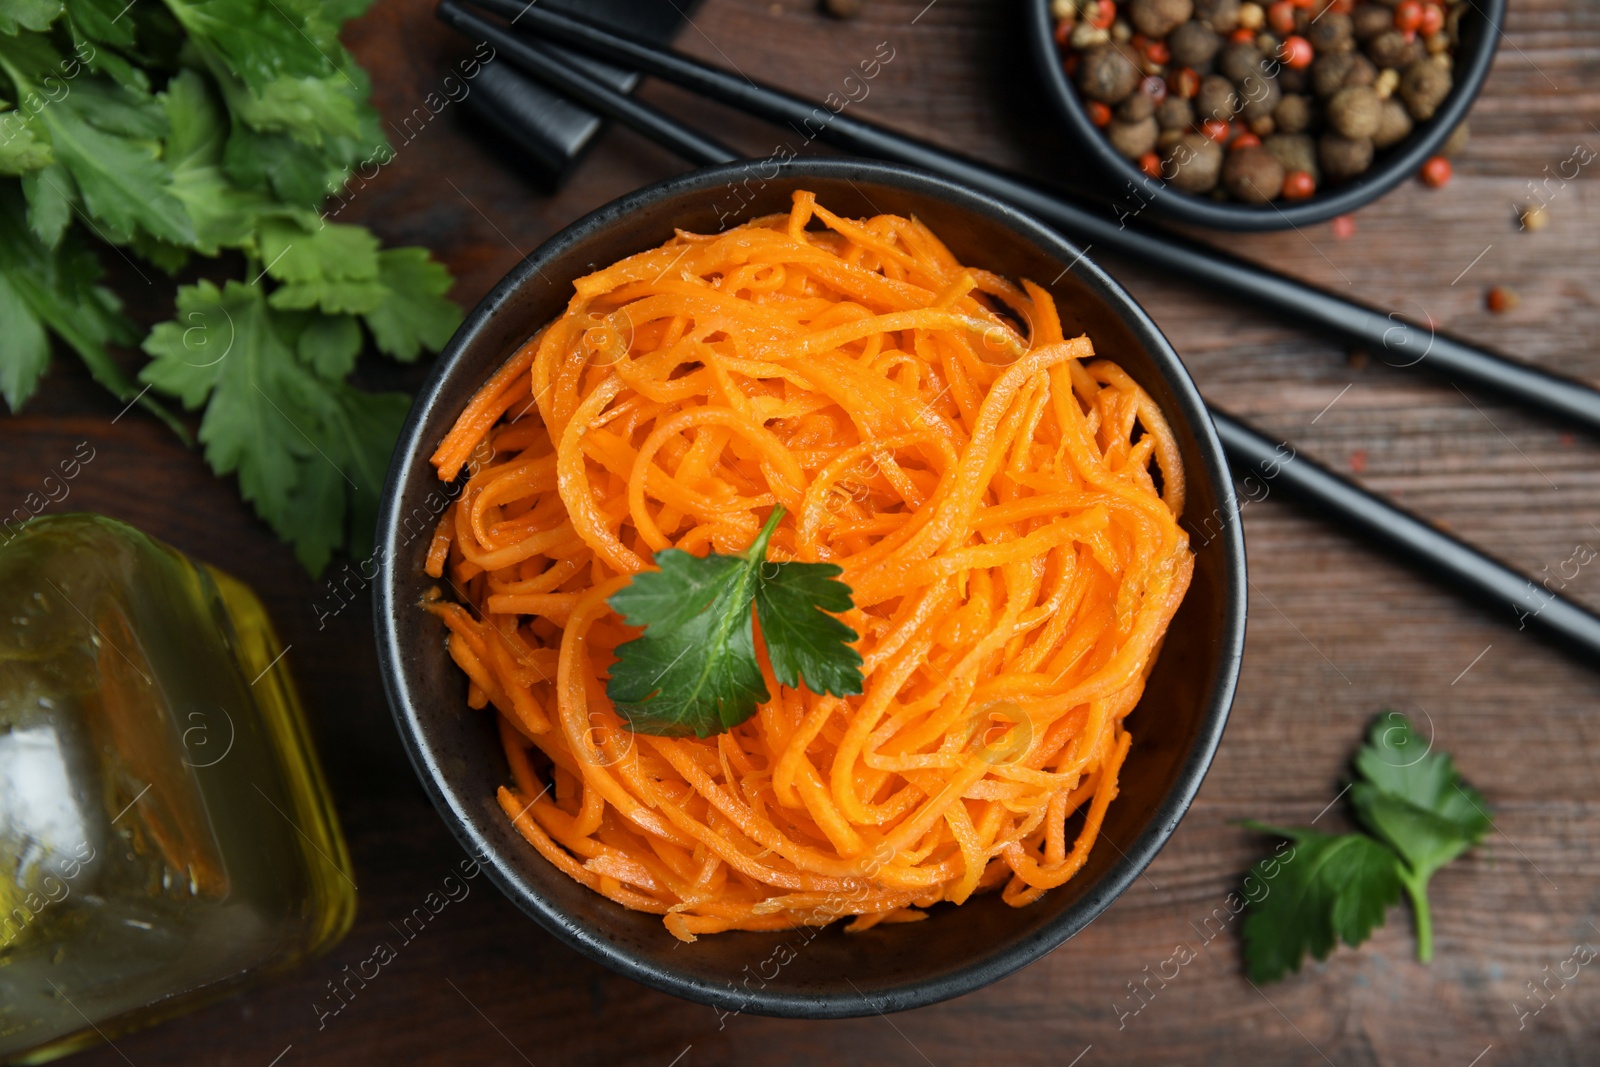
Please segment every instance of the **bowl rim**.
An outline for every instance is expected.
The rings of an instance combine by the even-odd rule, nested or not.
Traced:
[[[1225,559],[1221,599],[1224,619],[1216,644],[1217,677],[1203,704],[1200,727],[1168,793],[1154,806],[1144,829],[1089,891],[1025,940],[936,977],[913,980],[874,995],[786,993],[769,985],[756,992],[734,990],[681,975],[605,938],[600,924],[576,919],[546,899],[504,858],[477,824],[486,814],[479,800],[450,787],[440,755],[428,743],[423,720],[433,714],[412,690],[399,630],[399,613],[416,607],[400,601],[401,489],[414,465],[426,462],[434,443],[421,437],[447,380],[454,376],[500,309],[553,258],[600,229],[621,224],[640,206],[682,194],[720,188],[772,163],[753,160],[702,168],[649,185],[603,205],[554,234],[518,263],[475,307],[436,360],[406,419],[391,459],[378,514],[373,605],[378,656],[386,696],[411,764],[446,825],[507,897],[548,932],[592,960],[656,990],[730,1012],[805,1018],[847,1018],[922,1007],[970,992],[1019,970],[1069,939],[1096,918],[1141,875],[1187,811],[1220,744],[1239,677],[1246,618],[1245,553],[1237,501],[1222,446],[1199,393],[1173,348],[1139,304],[1067,239],[1009,205],[947,179],[905,165],[849,158],[807,157],[782,165],[779,176],[872,181],[939,198],[1007,226],[1060,260],[1120,313],[1125,324],[1145,346],[1175,399],[1175,414],[1193,429],[1206,478],[1225,517],[1218,534]]]
[[[1465,118],[1489,73],[1501,36],[1507,0],[1468,0],[1469,7],[1486,21],[1473,50],[1453,65],[1453,89],[1423,131],[1396,153],[1358,178],[1301,201],[1254,206],[1228,201],[1219,202],[1172,188],[1164,181],[1151,178],[1118,153],[1089,118],[1080,95],[1065,74],[1054,38],[1050,0],[1027,0],[1026,12],[1028,44],[1041,82],[1068,135],[1086,147],[1102,174],[1133,189],[1138,202],[1167,220],[1224,230],[1251,232],[1283,230],[1317,223],[1354,211],[1384,195],[1417,172]]]

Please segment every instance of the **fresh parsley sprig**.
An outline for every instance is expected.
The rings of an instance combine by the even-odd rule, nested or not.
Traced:
[[[1483,796],[1464,783],[1447,753],[1433,752],[1404,716],[1391,710],[1379,716],[1354,760],[1357,779],[1348,790],[1355,816],[1368,832],[1329,835],[1307,828],[1282,828],[1251,821],[1247,827],[1293,841],[1294,849],[1290,857],[1262,860],[1251,871],[1265,891],[1252,905],[1243,927],[1247,971],[1252,982],[1271,982],[1298,971],[1307,952],[1322,961],[1340,941],[1354,947],[1365,941],[1405,891],[1414,910],[1418,960],[1431,961],[1433,948],[1427,884],[1438,869],[1479,842],[1491,826]]]
[[[328,223],[318,211],[360,163],[390,158],[366,75],[337,39],[341,23],[364,10],[365,0],[17,0],[0,4],[0,393],[14,412],[28,402],[50,362],[52,335],[74,350],[96,380],[125,402],[137,402],[187,436],[158,396],[204,410],[198,431],[208,464],[220,475],[237,474],[242,494],[312,572],[320,571],[334,550],[368,551],[383,471],[409,402],[401,393],[367,394],[349,383],[357,357],[367,344],[402,362],[444,345],[460,320],[448,272],[421,248],[384,249],[365,228]],[[111,346],[138,346],[142,335],[99,279],[104,247],[171,274],[198,257],[235,251],[237,280],[184,285],[177,290],[177,316],[142,339],[148,362],[134,380],[111,356]]]
[[[752,612],[753,605],[775,678],[783,685],[843,696],[862,692],[861,657],[851,645],[858,634],[832,615],[853,607],[851,588],[836,578],[843,570],[835,564],[767,561],[767,545],[785,510],[778,505],[744,554],[696,556],[674,548],[655,553],[656,570],[641,572],[607,601],[632,626],[645,628],[643,635],[617,646],[606,692],[634,732],[672,737],[705,736],[726,731],[749,718],[770,696],[756,656]]]

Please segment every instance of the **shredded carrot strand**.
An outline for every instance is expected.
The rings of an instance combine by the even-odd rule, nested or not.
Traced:
[[[993,891],[1020,907],[1083,869],[1134,741],[1125,726],[1192,575],[1193,556],[1179,522],[1186,485],[1176,438],[1149,394],[1083,337],[1067,338],[1049,291],[964,266],[917,220],[839,218],[798,192],[792,211],[711,236],[687,234],[577,280],[566,312],[528,341],[480,390],[431,459],[443,480],[466,482],[434,532],[426,568],[458,594],[424,602],[447,628],[450,654],[468,678],[469,705],[495,707],[511,773],[497,800],[527,841],[567,875],[627,907],[659,914],[673,936],[820,925],[849,916],[848,932],[923,919],[929,906]],[[853,591],[866,691],[846,699],[780,687],[766,671],[771,700],[732,732],[701,740],[632,735],[604,692],[614,647],[633,636],[605,601],[660,550],[742,552],[777,504],[789,510],[768,549],[773,558],[836,562]]]

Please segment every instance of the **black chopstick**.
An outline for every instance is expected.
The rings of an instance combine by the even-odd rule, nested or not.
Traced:
[[[1510,567],[1294,451],[1287,443],[1276,443],[1227,414],[1208,406],[1212,419],[1236,474],[1253,473],[1266,496],[1279,489],[1443,580],[1453,590],[1498,612],[1511,611],[1502,621],[1517,621],[1517,629],[1536,628],[1584,655],[1592,666],[1600,655],[1600,616],[1528,578]]]
[[[1111,250],[1214,291],[1225,292],[1300,325],[1310,325],[1366,348],[1394,367],[1422,367],[1460,385],[1473,387],[1600,434],[1600,392],[1589,384],[1517,362],[1437,331],[1285,276],[1144,221],[1113,218],[1106,207],[1096,207],[932,145],[698,61],[525,0],[471,0],[477,6],[510,18],[518,31],[537,32],[557,42],[665,80],[854,153],[918,166],[991,194],[1059,228],[1088,249]]]
[[[1515,570],[1305,458],[1231,416],[1209,408],[1224,447],[1238,475],[1256,474],[1270,488],[1279,488],[1445,580],[1453,590],[1499,610],[1509,610],[1522,627],[1529,624],[1589,656],[1600,656],[1600,618],[1573,602],[1542,589]],[[684,123],[616,90],[560,56],[465,10],[457,0],[441,0],[439,18],[466,34],[486,41],[520,67],[599,114],[625,124],[691,162],[706,165],[730,162],[741,157]],[[1218,530],[1195,531],[1195,539],[1216,537]]]

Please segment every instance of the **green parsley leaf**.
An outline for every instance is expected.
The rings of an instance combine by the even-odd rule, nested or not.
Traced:
[[[42,130],[52,147],[55,160],[71,172],[85,209],[99,221],[103,236],[115,243],[128,241],[140,227],[154,237],[178,243],[190,243],[195,233],[183,206],[171,190],[171,173],[161,159],[159,138],[166,133],[166,116],[157,100],[119,85],[81,75],[68,86],[54,76],[63,61],[47,39],[0,36],[0,67],[11,80],[20,98],[38,97],[43,103],[27,120],[37,134]],[[55,94],[45,87],[52,78],[61,90]]]
[[[364,317],[380,350],[403,363],[415,360],[423,349],[439,350],[447,343],[462,321],[461,308],[445,297],[453,283],[447,270],[429,257],[427,250],[422,248],[401,248],[379,252],[379,280],[387,291],[383,300]]]
[[[73,0],[67,14],[78,39],[92,41],[120,48],[129,48],[134,45],[136,36],[134,19],[126,18],[128,7],[126,0]],[[97,49],[86,54],[93,55],[101,50]]]
[[[776,507],[748,550],[741,554],[697,557],[673,548],[655,554],[656,571],[641,572],[607,601],[629,625],[645,629],[641,636],[617,646],[607,691],[617,710],[634,731],[662,736],[706,736],[728,730],[749,718],[770,697],[756,657],[752,605],[759,616],[774,674],[782,684],[841,695],[861,693],[860,656],[847,644],[858,635],[824,611],[847,611],[852,605],[849,587],[834,579],[841,572],[837,565],[766,561],[767,544],[785,509]]]
[[[0,273],[0,392],[13,412],[19,410],[36,389],[38,381],[48,366],[51,353],[49,338],[26,297],[15,288],[5,273]]]
[[[8,105],[0,101],[0,174],[21,175],[49,165],[53,159],[53,151],[47,140],[40,139],[35,131],[26,121],[24,116],[13,110],[7,110]]]
[[[199,434],[209,464],[219,475],[237,471],[242,494],[268,521],[287,512],[300,464],[313,453],[289,412],[302,413],[322,401],[316,379],[300,365],[276,331],[260,288],[230,281],[221,290],[208,280],[178,290],[176,320],[157,325],[142,346],[154,359],[141,370],[140,379],[180,399],[186,408],[206,407]]]
[[[855,694],[862,692],[861,657],[850,645],[859,635],[829,612],[847,612],[854,606],[849,586],[837,579],[843,570],[835,564],[794,562],[761,564],[754,599],[764,641],[776,680],[794,689],[803,686],[816,693]]]
[[[331,224],[300,225],[291,221],[274,219],[263,223],[259,234],[261,258],[268,263],[267,272],[276,279],[293,284],[318,284],[331,280],[372,280],[378,277],[378,240],[370,231],[358,226]]]
[[[171,131],[166,144],[166,159],[172,171],[174,195],[183,203],[195,229],[193,248],[205,255],[216,255],[222,248],[241,246],[253,237],[259,217],[285,211],[285,207],[258,190],[237,187],[228,177],[222,164],[228,129],[221,104],[201,72],[187,68],[171,79],[162,98]]]
[[[45,31],[63,12],[62,0],[6,0],[0,7],[0,33],[14,35],[22,30]]]
[[[356,319],[347,315],[314,314],[299,335],[296,346],[299,358],[323,377],[331,381],[342,381],[354,369],[363,341],[360,325]]]
[[[264,221],[259,234],[260,249],[268,274],[285,283],[272,294],[271,304],[278,309],[319,309],[330,314],[369,313],[378,309],[391,293],[379,278],[379,241],[364,227],[308,221],[304,224],[284,219]]]
[[[78,200],[76,186],[70,174],[60,163],[53,163],[23,176],[21,184],[28,203],[28,228],[46,247],[55,248],[72,220],[74,207]]]
[[[102,272],[97,258],[69,234],[55,249],[47,249],[28,233],[22,194],[15,184],[0,185],[0,271],[21,303],[11,305],[15,315],[19,306],[27,307],[31,317],[61,338],[76,351],[97,382],[125,401],[133,400],[138,392],[106,350],[109,343],[129,343],[138,337],[133,325],[121,315],[119,301],[97,282]],[[0,334],[0,366],[13,386],[6,397],[14,411],[30,396],[42,368],[33,368],[37,350],[28,343],[31,332],[22,324],[18,335]],[[159,404],[147,397],[139,402],[188,440],[185,432]]]
[[[238,473],[241,493],[280,536],[294,544],[298,558],[312,573],[320,573],[335,547],[350,541],[354,547],[370,544],[377,503],[394,440],[410,404],[403,394],[366,394],[318,372],[317,363],[343,362],[348,341],[325,335],[349,328],[323,326],[313,317],[283,314],[270,308],[259,287],[230,280],[223,289],[204,281],[179,289],[177,319],[157,325],[143,346],[153,358],[141,373],[141,379],[180,399],[190,409],[206,405],[199,435],[209,464],[218,474]],[[307,344],[308,360],[295,355],[300,344]],[[305,332],[314,328],[321,335],[308,343]]]
[[[1398,902],[1401,885],[1395,855],[1381,843],[1363,834],[1326,835],[1306,828],[1280,828],[1249,821],[1245,825],[1260,832],[1290,839],[1294,847],[1291,856],[1257,863],[1251,872],[1266,892],[1252,907],[1243,925],[1248,977],[1255,983],[1273,982],[1298,969],[1306,952],[1323,961],[1340,940],[1353,947],[1364,942],[1375,928],[1382,925],[1387,908]]]
[[[280,77],[327,74],[331,65],[305,31],[302,20],[295,19],[279,5],[240,0],[167,0],[166,5],[191,37],[212,46],[251,89],[259,92]]]
[[[327,159],[320,149],[302,144],[287,134],[254,130],[244,124],[235,116],[224,154],[224,166],[229,177],[243,188],[270,192],[286,203],[312,209],[322,202],[331,190],[342,185],[348,169],[342,162]]]
[[[1365,780],[1353,784],[1350,795],[1357,817],[1373,834],[1388,844],[1404,861],[1402,878],[1415,912],[1419,958],[1426,963],[1432,956],[1431,912],[1425,889],[1434,872],[1482,840],[1491,825],[1482,795],[1464,784],[1448,753],[1434,752],[1403,715],[1389,710],[1374,723],[1367,743],[1354,758],[1357,771]]]
[[[368,0],[167,0],[130,6],[123,0],[0,0],[0,246],[0,393],[14,408],[29,399],[49,363],[51,335],[67,342],[103,386],[163,417],[186,442],[189,435],[158,401],[165,392],[198,409],[206,460],[220,474],[237,474],[241,492],[314,573],[341,547],[367,552],[389,454],[410,402],[401,393],[368,394],[347,383],[363,347],[362,317],[379,349],[405,361],[445,343],[461,315],[445,298],[450,276],[421,249],[380,250],[378,240],[359,226],[322,226],[324,199],[344,187],[354,167],[386,151],[382,121],[369,101],[371,81],[339,41],[340,26]],[[243,252],[242,279],[182,287],[175,318],[149,334],[143,393],[110,355],[110,345],[134,345],[140,335],[101,285],[99,257],[85,241],[92,234],[148,277],[150,264],[172,274],[194,255],[213,256],[233,247]]]
[[[1383,913],[1404,889],[1413,907],[1419,959],[1426,963],[1432,956],[1432,926],[1426,888],[1433,873],[1480,841],[1492,825],[1482,796],[1462,782],[1449,755],[1430,751],[1431,743],[1421,738],[1403,715],[1389,710],[1378,717],[1353,762],[1359,778],[1348,789],[1357,819],[1371,834],[1324,835],[1307,828],[1282,829],[1252,822],[1245,825],[1295,842],[1292,859],[1258,862],[1251,873],[1267,889],[1266,895],[1254,904],[1244,926],[1246,966],[1253,981],[1271,981],[1298,969],[1305,951],[1323,960],[1339,939],[1355,947],[1383,922]]]

